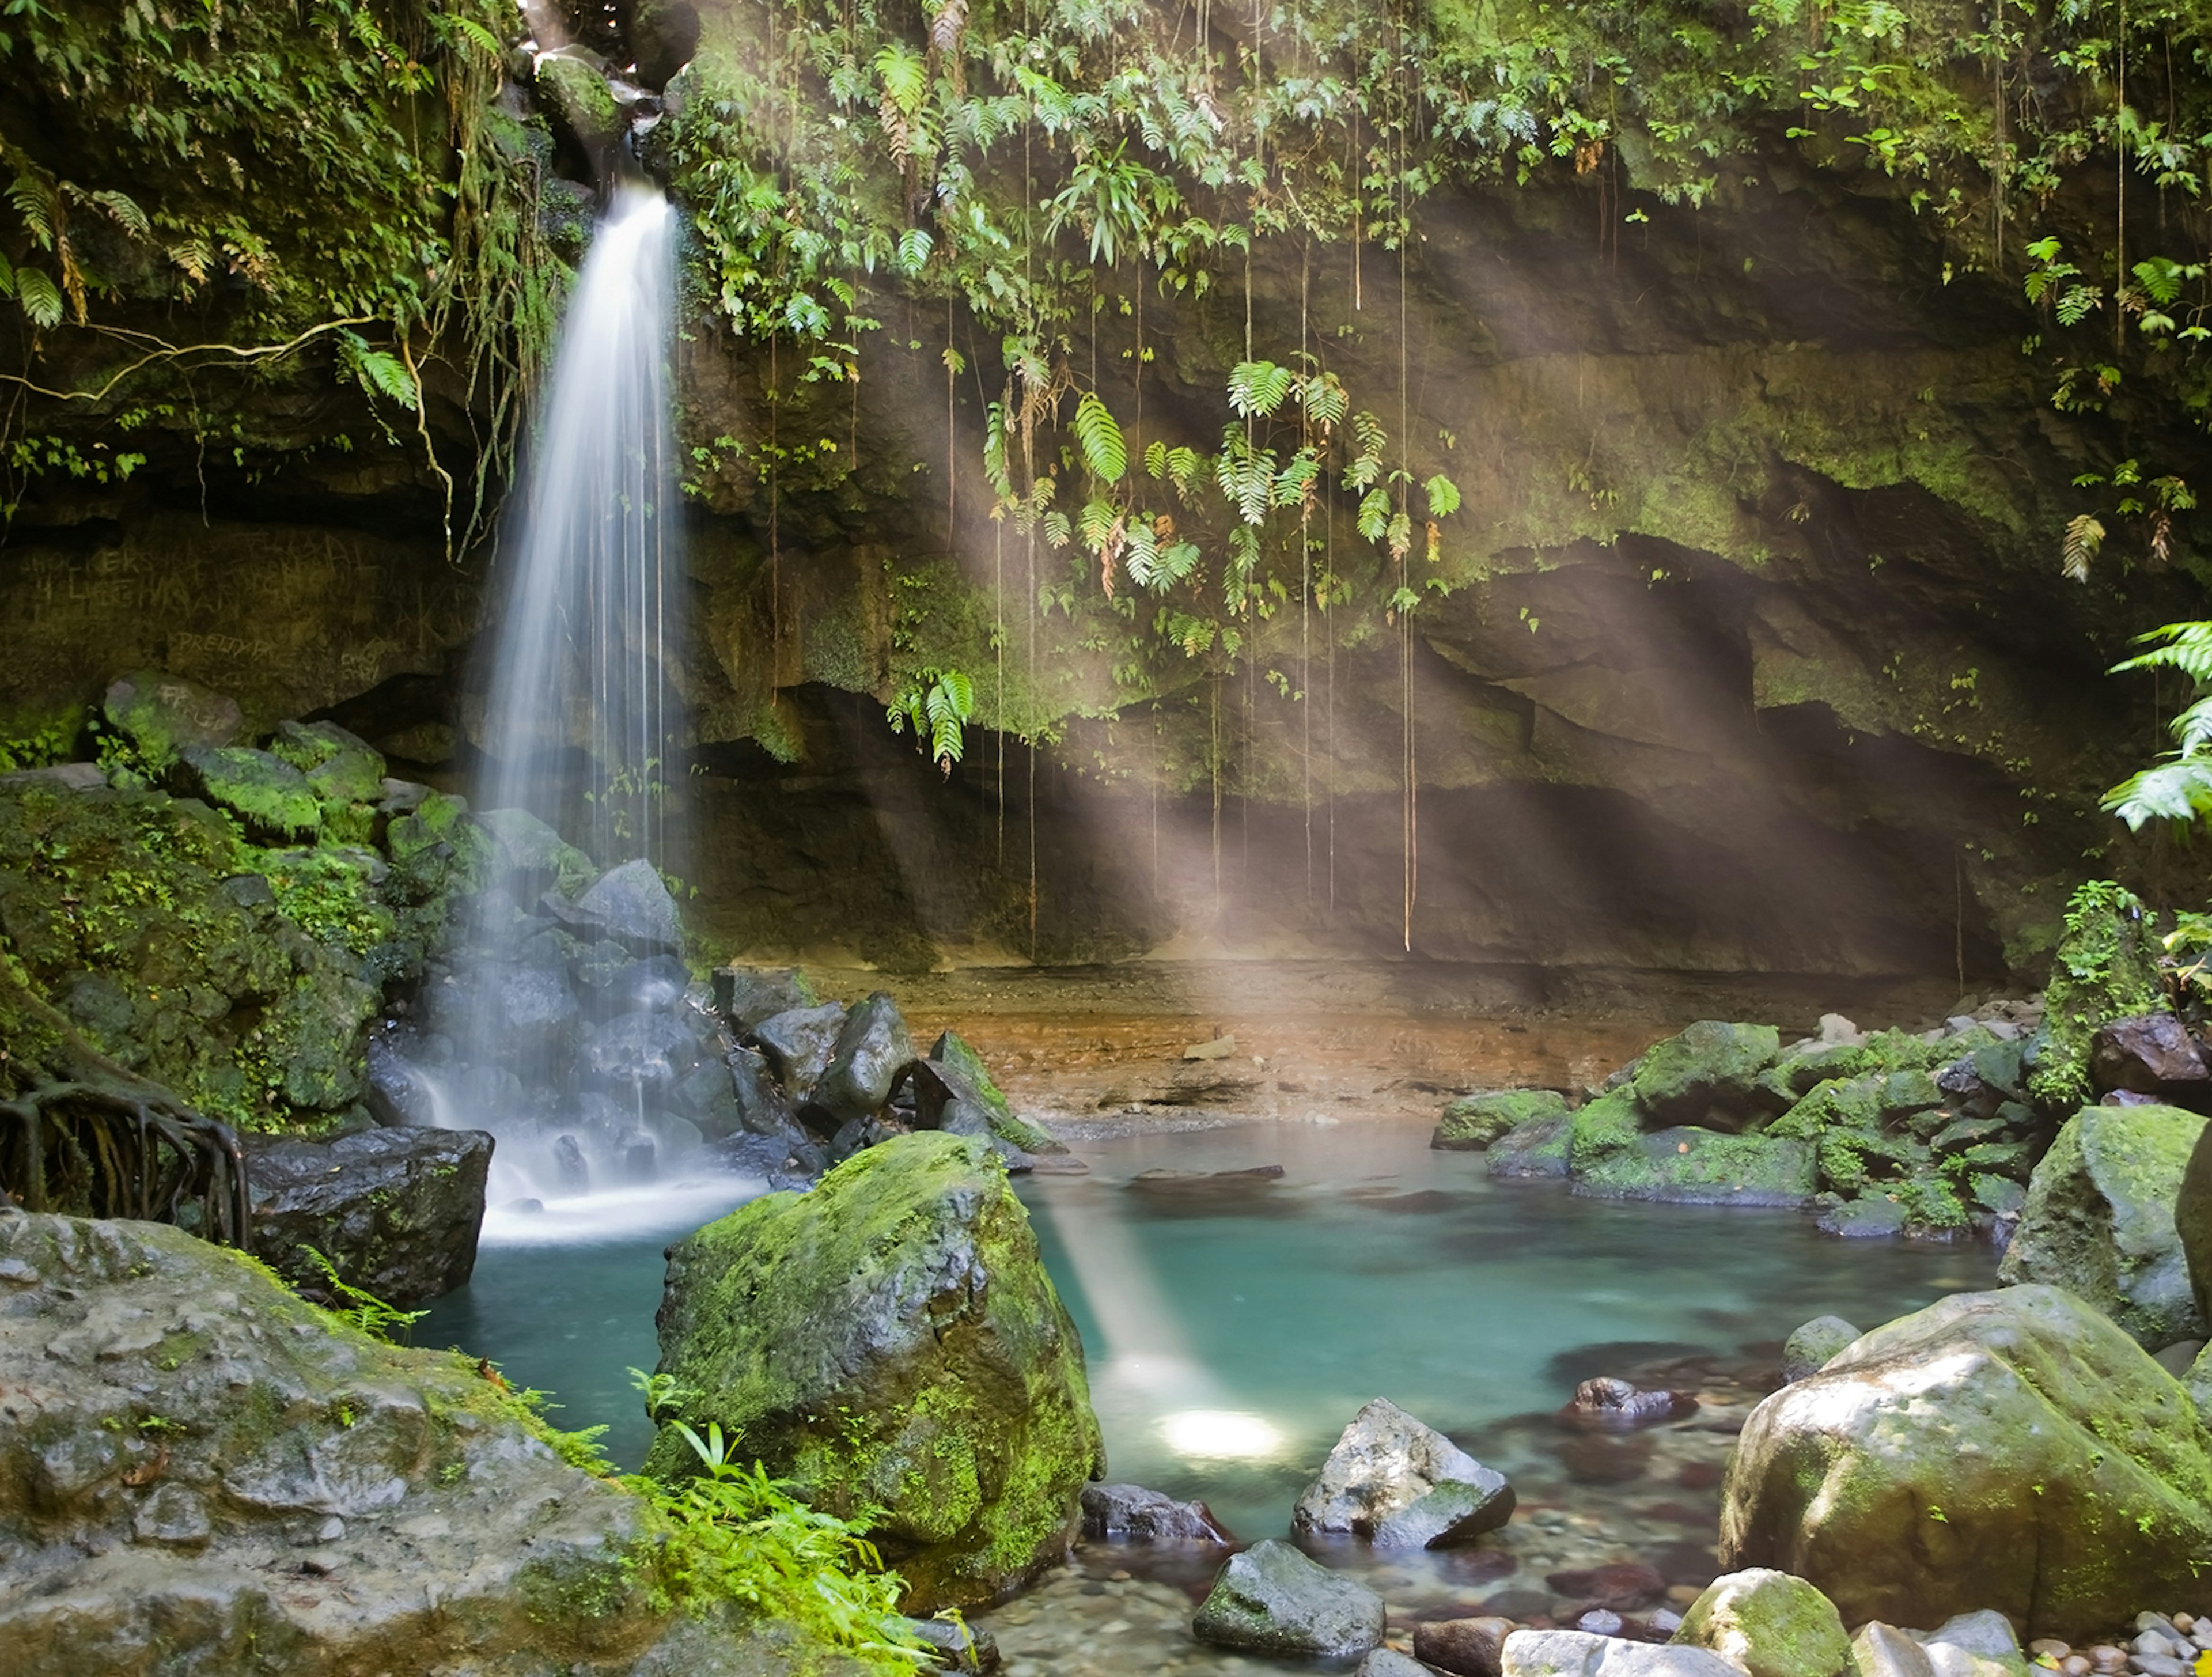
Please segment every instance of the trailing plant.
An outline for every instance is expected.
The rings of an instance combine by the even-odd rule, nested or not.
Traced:
[[[313,1245],[303,1245],[299,1249],[322,1276],[332,1302],[328,1307],[331,1313],[374,1339],[392,1340],[396,1329],[403,1344],[411,1326],[428,1313],[423,1310],[408,1311],[397,1309],[368,1291],[343,1279],[332,1261]]]

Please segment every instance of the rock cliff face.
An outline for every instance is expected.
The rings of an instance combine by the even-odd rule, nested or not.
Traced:
[[[2048,369],[2020,352],[2035,322],[2010,281],[1945,270],[1929,227],[1883,189],[1777,150],[1731,160],[1702,210],[1659,204],[1620,235],[1597,177],[1432,194],[1407,264],[1336,249],[1253,263],[1253,340],[1278,350],[1322,343],[1357,404],[1391,410],[1462,492],[1409,643],[1369,605],[1301,613],[1293,591],[1231,671],[1181,655],[1132,655],[1132,621],[1099,594],[1095,563],[994,525],[979,462],[995,372],[945,385],[944,307],[875,289],[857,383],[809,382],[707,319],[678,346],[695,633],[679,677],[696,723],[702,914],[757,955],[838,952],[898,964],[1009,951],[1060,960],[1121,955],[1190,939],[1314,952],[1395,948],[1402,933],[1401,758],[1409,706],[1421,842],[1412,947],[1432,958],[1771,971],[1998,973],[2047,951],[2084,848],[2112,840],[2094,799],[2154,741],[2147,694],[2103,676],[2133,632],[2194,610],[2195,588],[2172,573],[2087,590],[2061,579],[2056,557],[2083,445],[2051,414]],[[279,383],[236,462],[157,436],[127,484],[46,476],[30,484],[0,559],[0,604],[12,629],[0,705],[24,727],[87,701],[119,669],[154,663],[240,696],[253,726],[321,706],[414,774],[470,767],[481,705],[469,669],[490,558],[445,561],[434,480],[391,451],[318,448],[362,415]],[[1135,320],[1109,305],[1073,351],[1149,441],[1209,447],[1245,329],[1242,298],[1158,294]],[[976,680],[978,726],[949,783],[887,733],[879,707],[919,668],[961,668]],[[658,76],[717,49],[691,7],[657,7],[632,20]],[[1333,495],[1312,524],[1319,563],[1356,569],[1350,502]],[[433,382],[431,430],[460,448],[464,407]],[[972,366],[996,361],[963,307],[949,337]],[[997,730],[1050,738],[1036,755]]]

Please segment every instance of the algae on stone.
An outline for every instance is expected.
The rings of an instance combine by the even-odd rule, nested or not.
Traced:
[[[2091,881],[2076,890],[2066,913],[2066,932],[2054,957],[2045,993],[2045,1033],[2028,1084],[2037,1100],[2061,1108],[2080,1107],[2095,1097],[2089,1073],[2091,1048],[2097,1030],[2112,1019],[2150,1012],[2166,1006],[2158,963],[2158,942],[2140,902],[2124,888],[2107,881]]]
[[[986,1142],[926,1131],[888,1140],[848,1158],[809,1194],[771,1193],[672,1246],[659,1323],[662,1370],[692,1394],[676,1412],[696,1430],[714,1422],[822,1510],[865,1522],[889,1563],[908,1579],[913,1612],[995,1600],[1065,1554],[1076,1528],[1079,1491],[1104,1464],[1076,1331],[1044,1270],[1026,1214]],[[672,1480],[693,1470],[689,1445],[668,1425],[653,1446],[647,1471]]]
[[[1753,1677],[1837,1677],[1851,1670],[1851,1648],[1835,1605],[1806,1581],[1771,1569],[1755,1568],[1717,1577],[1687,1608],[1672,1640],[1677,1644],[1702,1647],[1719,1654]]]
[[[1521,1124],[1537,1119],[1565,1116],[1568,1111],[1565,1097],[1556,1091],[1543,1089],[1514,1089],[1476,1093],[1459,1097],[1447,1104],[1430,1145],[1438,1150],[1482,1151]]]

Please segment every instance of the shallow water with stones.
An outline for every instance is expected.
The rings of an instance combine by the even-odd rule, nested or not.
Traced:
[[[1084,1335],[1112,1478],[1204,1501],[1242,1540],[1286,1534],[1291,1504],[1355,1410],[1383,1394],[1512,1478],[1520,1505],[1508,1528],[1455,1552],[1383,1556],[1351,1540],[1313,1546],[1325,1562],[1363,1575],[1389,1601],[1396,1640],[1417,1620],[1494,1609],[1523,1618],[1580,1605],[1552,1576],[1620,1560],[1652,1566],[1681,1603],[1712,1575],[1721,1469],[1741,1419],[1776,1382],[1781,1340],[1803,1320],[1832,1312],[1866,1327],[1995,1279],[1988,1249],[1833,1241],[1798,1212],[1585,1200],[1553,1182],[1492,1182],[1480,1154],[1431,1151],[1425,1121],[1255,1122],[1178,1133],[1142,1133],[1076,1144],[1090,1175],[1019,1179],[1048,1262]],[[623,1370],[653,1367],[663,1244],[750,1190],[735,1179],[694,1185],[690,1200],[568,1234],[532,1219],[494,1219],[472,1286],[439,1303],[416,1342],[461,1345],[557,1396],[562,1425],[611,1423],[611,1454],[634,1466],[649,1435]],[[1282,1669],[1192,1641],[1188,1620],[1220,1556],[1138,1545],[1089,1544],[1070,1568],[981,1619],[998,1635],[1013,1674]],[[1579,1380],[1601,1373],[1696,1393],[1697,1410],[1661,1427],[1619,1435],[1573,1431],[1555,1418]],[[1210,1172],[1269,1165],[1283,1174],[1221,1183],[1133,1184],[1146,1170]]]

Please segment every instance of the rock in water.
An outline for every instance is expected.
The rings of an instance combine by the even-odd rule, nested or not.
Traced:
[[[2027,1200],[1998,1273],[2006,1284],[2036,1283],[2062,1287],[2103,1311],[2148,1351],[2207,1334],[2177,1224],[2177,1203],[2192,1152],[2207,1128],[2205,1118],[2170,1106],[2087,1107],[2063,1127],[2031,1179]]]
[[[302,1249],[313,1246],[331,1260],[343,1280],[398,1307],[411,1308],[468,1284],[476,1257],[494,1138],[483,1133],[413,1126],[364,1131],[329,1142],[255,1136],[246,1139],[254,1253],[294,1285],[320,1291],[328,1282]]]
[[[1862,1626],[1850,1645],[1859,1677],[2028,1677],[2028,1665],[2011,1626],[2002,1613],[1986,1610],[1956,1616],[1932,1632],[1903,1630],[1875,1620]]]
[[[872,1535],[910,1586],[908,1612],[994,1601],[1065,1555],[1075,1530],[1079,1490],[1103,1465],[1077,1334],[1045,1271],[1025,1212],[983,1141],[921,1132],[890,1139],[846,1161],[807,1194],[769,1194],[672,1246],[659,1322],[662,1370],[696,1394],[681,1412],[695,1430],[716,1421],[779,1477],[796,1480],[814,1506],[845,1516],[880,1509]],[[672,1481],[691,1472],[696,1458],[670,1426],[653,1444],[647,1470]]]
[[[540,1423],[468,1357],[387,1346],[289,1294],[255,1264],[172,1228],[0,1212],[0,1665],[13,1677],[252,1672],[263,1677],[386,1672],[432,1677],[542,1677],[551,1669],[607,1677],[699,1673],[758,1677],[805,1668],[810,1651],[656,1607],[659,1522],[638,1496],[560,1459]]]
[[[1718,1655],[1701,1648],[1670,1644],[1655,1645],[1576,1631],[1516,1631],[1504,1640],[1501,1661],[1503,1677],[1744,1677],[1741,1671]]]
[[[1178,1502],[1156,1492],[1133,1485],[1086,1485],[1079,1494],[1083,1528],[1086,1537],[1140,1541],[1172,1541],[1224,1544],[1234,1541],[1202,1501]]]
[[[1445,1547],[1506,1524],[1516,1504],[1515,1493],[1504,1477],[1468,1455],[1442,1435],[1379,1396],[1363,1407],[1340,1436],[1316,1480],[1293,1506],[1292,1525],[1297,1532],[1353,1532],[1383,1547]]]
[[[1346,1658],[1364,1653],[1380,1644],[1386,1623],[1383,1598],[1365,1585],[1323,1568],[1286,1543],[1266,1540],[1227,1562],[1193,1620],[1193,1631],[1201,1641],[1279,1656]]]
[[[1446,1106],[1430,1145],[1437,1150],[1483,1151],[1519,1126],[1539,1119],[1564,1119],[1569,1115],[1565,1097],[1555,1090],[1526,1089],[1477,1093],[1455,1099]]]
[[[576,899],[576,908],[594,918],[612,936],[641,953],[682,948],[682,929],[678,910],[655,867],[648,861],[640,858],[609,870]]]
[[[1711,1649],[1754,1677],[1838,1677],[1851,1669],[1851,1646],[1834,1604],[1805,1580],[1768,1569],[1752,1569],[1717,1578],[1687,1609],[1672,1640],[1676,1644]]]
[[[1427,1668],[1419,1661],[1386,1647],[1378,1647],[1369,1653],[1356,1671],[1355,1677],[1428,1677]]]
[[[1995,1292],[1957,1295],[1866,1334],[1817,1373],[1766,1398],[1746,1424],[1727,1479],[1721,1529],[1723,1565],[1776,1567],[1808,1580],[1833,1601],[1847,1622],[1937,1623],[1955,1613],[1992,1607],[2036,1634],[2074,1639],[2130,1617],[2145,1601],[2184,1600],[2212,1545],[2212,1443],[2182,1388],[2106,1317],[2057,1288],[2027,1285]]]
[[[1420,1662],[1457,1677],[1500,1677],[1504,1640],[1516,1629],[1513,1620],[1495,1615],[1419,1623],[1414,1629],[1413,1652]]]
[[[1859,1328],[1841,1318],[1832,1315],[1817,1317],[1802,1325],[1790,1334],[1784,1347],[1782,1371],[1785,1382],[1795,1382],[1817,1372],[1827,1361],[1861,1336]]]
[[[1759,1074],[1774,1062],[1780,1050],[1779,1032],[1772,1026],[1705,1020],[1650,1048],[1638,1066],[1632,1086],[1638,1106],[1657,1124],[1691,1123],[1734,1130],[1742,1128],[1753,1115],[1748,1103]]]
[[[955,1031],[942,1031],[931,1050],[929,1063],[949,1075],[945,1081],[951,1095],[975,1102],[987,1112],[992,1133],[1012,1148],[1036,1156],[1068,1154],[1066,1144],[1015,1113],[1008,1097],[999,1089],[977,1051]]]
[[[834,1043],[830,1060],[811,1093],[811,1103],[835,1119],[829,1127],[878,1113],[889,1100],[896,1075],[916,1058],[910,1036],[896,1005],[886,992],[873,992],[848,1014]]]
[[[1564,1178],[1568,1175],[1570,1149],[1573,1134],[1572,1115],[1562,1115],[1526,1121],[1490,1144],[1486,1156],[1487,1174],[1495,1178]]]

